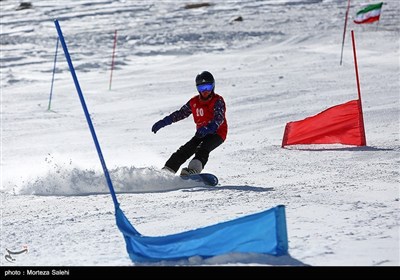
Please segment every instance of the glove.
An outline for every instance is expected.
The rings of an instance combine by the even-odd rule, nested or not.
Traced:
[[[214,122],[210,122],[208,125],[201,127],[198,129],[195,135],[198,138],[202,138],[209,134],[214,134],[216,131],[218,127],[216,123]]]
[[[160,120],[153,125],[152,128],[152,132],[156,133],[158,130],[168,125],[172,124],[172,118],[169,116],[165,117],[164,119]]]

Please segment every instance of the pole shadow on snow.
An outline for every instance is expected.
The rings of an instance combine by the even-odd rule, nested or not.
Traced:
[[[340,147],[332,148],[292,148],[292,149],[284,147],[289,150],[308,151],[319,151],[317,152],[326,151],[392,151],[396,149],[390,148],[382,148],[370,146],[358,146],[356,147],[344,147],[338,148]]]
[[[229,265],[229,263],[233,264],[236,262],[242,264],[268,265],[273,266],[311,266],[304,263],[294,258],[289,254],[280,256],[274,256],[265,254],[245,253],[230,253],[229,256],[229,261],[219,261],[219,259],[224,260],[224,255],[220,256],[216,256],[204,261],[206,263],[219,265],[224,264]]]
[[[175,261],[148,262],[139,263],[135,263],[134,266],[152,266],[157,267],[162,266],[166,266],[183,267],[188,266],[192,267],[196,266],[201,267],[205,266],[210,267],[219,266],[223,265],[226,269],[233,266],[237,267],[237,264],[244,265],[252,265],[252,267],[283,266],[293,267],[296,266],[311,266],[294,258],[290,254],[279,256],[275,256],[266,254],[252,253],[230,253],[228,254],[223,254],[208,258],[203,258],[199,256],[194,256],[188,259],[184,259]]]

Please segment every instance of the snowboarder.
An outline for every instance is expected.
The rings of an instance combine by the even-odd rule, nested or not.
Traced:
[[[196,125],[196,133],[189,141],[178,149],[167,161],[163,169],[175,173],[179,170],[180,166],[190,158],[194,154],[193,159],[189,162],[188,167],[182,168],[180,176],[200,173],[204,168],[208,160],[210,152],[219,146],[225,141],[228,129],[227,122],[225,115],[226,109],[225,103],[223,97],[214,92],[215,86],[215,81],[213,75],[207,71],[203,71],[197,75],[195,79],[197,90],[199,94],[193,97],[184,105],[178,110],[174,112],[155,123],[152,127],[152,132],[156,133],[160,129],[166,126],[184,119],[193,114],[193,118]]]

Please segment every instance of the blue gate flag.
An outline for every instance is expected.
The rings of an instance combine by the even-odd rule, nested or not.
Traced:
[[[172,235],[151,237],[141,235],[130,223],[123,212],[119,207],[116,210],[116,217],[117,225],[125,239],[128,253],[132,261],[137,262],[152,262],[164,260],[176,260],[196,256],[200,256],[206,258],[229,253],[258,253],[278,256],[288,254],[288,242],[285,213],[285,209],[283,205],[278,206],[262,212],[238,218],[225,222]]]

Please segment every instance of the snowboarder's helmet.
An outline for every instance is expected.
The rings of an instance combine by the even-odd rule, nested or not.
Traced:
[[[214,91],[215,81],[213,76],[210,72],[206,71],[202,71],[204,72],[199,73],[196,77],[195,81],[197,86],[204,84],[211,84],[213,85],[213,89]]]

